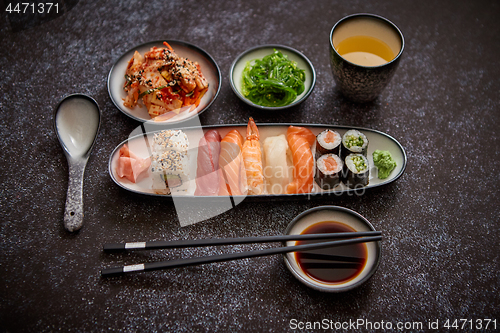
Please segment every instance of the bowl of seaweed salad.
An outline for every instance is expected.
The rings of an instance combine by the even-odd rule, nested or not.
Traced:
[[[304,101],[310,94],[315,86],[316,74],[313,66],[307,57],[297,50],[287,46],[279,45],[261,45],[250,49],[239,55],[233,63],[230,70],[230,78],[231,86],[236,95],[244,102],[256,108],[274,110],[280,110],[294,106]]]

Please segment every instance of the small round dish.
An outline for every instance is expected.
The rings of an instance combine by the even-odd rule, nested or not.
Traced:
[[[268,110],[280,110],[289,108],[299,104],[305,100],[309,96],[313,89],[316,81],[316,73],[312,64],[308,58],[300,52],[290,47],[281,45],[262,45],[250,49],[239,55],[233,63],[230,69],[230,80],[231,86],[235,94],[245,103],[256,108]],[[254,59],[261,59],[265,56],[273,53],[274,49],[278,50],[288,57],[288,59],[296,62],[299,68],[305,70],[306,78],[304,92],[297,97],[294,102],[284,106],[276,107],[270,107],[258,105],[254,103],[245,97],[242,92],[242,74],[247,62],[253,63]]]
[[[175,124],[186,121],[195,117],[208,109],[217,97],[219,93],[221,84],[221,75],[219,67],[212,57],[206,52],[200,48],[191,44],[182,41],[172,40],[162,40],[149,42],[136,46],[123,54],[116,62],[111,69],[108,76],[108,91],[111,99],[117,108],[126,115],[140,122],[150,122],[153,124],[166,125]],[[123,89],[125,72],[129,61],[136,50],[143,55],[153,47],[164,47],[163,42],[166,41],[174,50],[177,55],[199,63],[202,73],[209,83],[209,87],[198,106],[195,110],[183,112],[165,121],[154,121],[148,113],[147,108],[143,105],[138,105],[134,108],[125,107],[122,100],[126,97],[126,93]]]
[[[296,253],[292,252],[284,254],[284,260],[287,267],[296,278],[307,286],[320,291],[334,293],[347,291],[355,288],[366,282],[375,272],[378,268],[381,256],[381,243],[378,241],[374,242],[360,243],[366,245],[366,261],[359,273],[349,280],[337,283],[329,283],[313,278],[302,269],[298,262]],[[292,220],[285,231],[285,234],[301,234],[308,228],[313,225],[326,221],[332,221],[339,222],[357,231],[376,231],[371,223],[365,218],[359,214],[349,209],[336,206],[320,206],[308,210],[300,214]],[[284,245],[289,246],[296,245],[296,241],[289,241]],[[336,268],[324,268],[332,270]]]

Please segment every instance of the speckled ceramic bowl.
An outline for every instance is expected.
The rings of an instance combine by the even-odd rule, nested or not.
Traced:
[[[298,264],[295,251],[284,255],[285,264],[294,276],[300,281],[306,285],[314,289],[325,292],[344,292],[355,288],[366,282],[375,272],[378,268],[381,256],[381,241],[362,243],[366,245],[367,260],[360,273],[349,280],[339,283],[327,283],[313,278],[305,272]],[[308,210],[300,214],[292,220],[285,231],[285,234],[301,234],[306,229],[312,225],[324,221],[333,221],[340,222],[350,227],[356,231],[375,231],[375,229],[369,221],[358,213],[346,208],[335,206],[320,206]],[[296,245],[296,241],[288,241],[285,246],[291,246]],[[327,269],[335,269],[333,268],[324,268]]]
[[[303,102],[311,93],[314,87],[316,80],[316,72],[311,62],[307,57],[297,50],[287,46],[279,45],[262,45],[260,46],[254,47],[244,52],[237,57],[230,68],[230,80],[231,86],[235,94],[244,102],[253,107],[266,110],[283,110],[297,105]],[[242,92],[242,74],[247,62],[251,62],[256,59],[260,59],[267,55],[272,54],[274,49],[278,50],[288,57],[288,59],[296,62],[299,68],[305,70],[306,78],[304,92],[299,95],[293,102],[287,105],[278,107],[272,107],[262,106],[254,103],[245,97]]]
[[[369,102],[374,100],[380,94],[390,81],[394,74],[399,63],[404,47],[404,39],[400,30],[391,22],[383,17],[371,14],[353,14],[342,19],[335,24],[332,29],[330,35],[330,63],[334,79],[341,93],[349,99],[355,102]],[[376,66],[362,66],[349,61],[342,57],[337,51],[336,47],[342,40],[357,35],[364,35],[377,38],[387,43],[390,47],[396,56],[390,61],[382,65]],[[359,22],[367,22],[366,26],[359,24]]]

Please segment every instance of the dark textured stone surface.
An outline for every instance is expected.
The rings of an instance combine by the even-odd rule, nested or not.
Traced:
[[[288,331],[290,321],[352,320],[424,322],[460,318],[495,318],[500,327],[499,190],[500,60],[499,2],[489,1],[400,2],[396,1],[294,1],[221,1],[215,2],[181,1],[79,2],[63,15],[24,29],[17,24],[14,32],[4,12],[0,16],[1,156],[0,327],[7,332],[86,331]],[[171,201],[129,193],[114,184],[107,173],[109,153],[139,124],[115,109],[107,93],[106,78],[117,57],[135,45],[158,39],[181,39],[203,48],[216,59],[223,75],[222,91],[210,110],[201,115],[202,124],[245,123],[250,115],[258,122],[326,123],[368,127],[388,133],[400,141],[409,156],[405,174],[396,182],[358,196],[315,198],[309,201],[245,202],[218,217],[181,229]],[[345,294],[323,294],[304,287],[287,271],[280,257],[258,258],[101,280],[99,272],[103,267],[223,252],[229,248],[164,251],[107,255],[100,250],[106,242],[280,234],[292,218],[305,209],[329,203],[353,209],[368,218],[384,234],[382,263],[370,282]],[[329,66],[328,37],[332,26],[343,16],[358,12],[371,12],[388,18],[402,30],[407,44],[399,68],[385,92],[373,103],[358,106],[347,101],[336,91]],[[230,65],[236,56],[251,46],[281,43],[300,50],[314,63],[318,81],[309,99],[295,108],[279,113],[260,112],[241,102],[231,90],[228,79]],[[76,92],[89,94],[97,100],[102,112],[102,126],[86,168],[84,187],[85,226],[75,235],[67,234],[62,223],[68,179],[68,166],[53,129],[53,111],[62,97]],[[266,247],[266,245],[240,246],[238,250]]]

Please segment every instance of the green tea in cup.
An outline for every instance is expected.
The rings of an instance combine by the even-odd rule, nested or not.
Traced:
[[[344,59],[361,66],[379,66],[391,61],[399,54],[402,45],[399,33],[390,25],[385,21],[367,16],[361,16],[346,21],[337,27],[332,36],[332,41],[334,46],[337,51]]]
[[[343,95],[356,102],[368,102],[374,100],[388,84],[397,67],[404,48],[404,40],[401,31],[390,21],[382,17],[371,14],[355,14],[343,18],[335,24],[330,35],[330,62],[335,82]]]
[[[358,35],[347,38],[340,42],[337,47],[337,50],[342,57],[349,61],[362,66],[379,66],[388,62],[395,58],[395,54],[386,43],[379,39],[374,37],[363,35]]]

